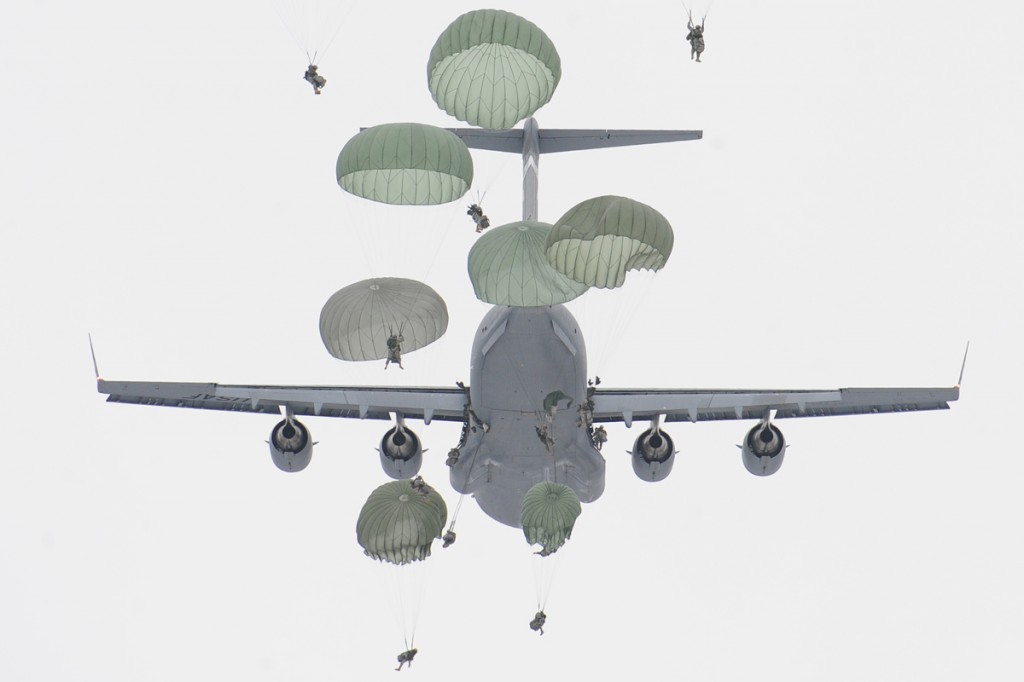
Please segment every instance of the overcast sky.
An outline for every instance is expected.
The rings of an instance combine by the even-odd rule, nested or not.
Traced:
[[[585,508],[559,560],[543,638],[527,628],[536,606],[530,551],[520,531],[496,524],[468,499],[458,520],[459,543],[430,557],[412,676],[432,680],[544,677],[724,680],[1020,680],[1024,622],[1021,429],[1022,179],[1020,7],[1012,2],[840,2],[719,0],[708,15],[704,63],[690,62],[682,3],[557,1],[502,4],[543,28],[559,50],[564,75],[552,101],[535,115],[542,127],[703,129],[703,141],[543,157],[539,217],[551,222],[582,199],[621,194],[655,206],[675,227],[675,251],[662,272],[632,274],[619,292],[592,291],[571,305],[589,345],[590,370],[609,387],[798,388],[953,385],[967,340],[971,341],[961,401],[944,412],[784,421],[790,448],[781,472],[764,480],[745,472],[736,447],[750,423],[672,425],[680,452],[670,479],[654,485],[635,479],[626,453],[640,429],[610,428],[605,496]],[[272,417],[105,404],[95,390],[86,333],[94,334],[101,373],[109,379],[246,383],[450,385],[468,379],[471,335],[488,307],[473,297],[464,259],[476,236],[464,206],[480,194],[494,225],[516,220],[521,204],[519,157],[475,151],[475,188],[461,200],[432,210],[368,205],[336,187],[336,154],[359,127],[400,120],[461,127],[431,101],[424,74],[430,47],[449,22],[477,5],[459,2],[338,3],[344,23],[320,65],[329,85],[319,98],[301,78],[306,60],[273,2],[91,2],[0,4],[0,201],[5,441],[0,479],[0,680],[388,680],[403,639],[387,605],[388,584],[355,542],[355,518],[368,493],[385,480],[374,451],[386,424],[309,419],[317,447],[308,470],[289,476],[272,466],[266,444]],[[443,340],[406,358],[404,371],[335,361],[318,338],[318,311],[334,290],[377,274],[428,281],[447,300],[452,322]],[[437,423],[416,429],[428,448],[423,473],[455,508],[443,455],[458,439],[458,426]]]

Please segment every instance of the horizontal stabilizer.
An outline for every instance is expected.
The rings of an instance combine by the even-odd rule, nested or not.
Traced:
[[[595,130],[573,129],[540,129],[538,133],[541,154],[548,153],[682,141],[697,140],[702,138],[703,132],[699,130]],[[488,130],[472,128],[448,129],[460,138],[469,148],[516,153],[523,153],[523,130]]]

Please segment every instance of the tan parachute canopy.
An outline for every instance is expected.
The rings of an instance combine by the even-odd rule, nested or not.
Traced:
[[[379,360],[388,357],[387,340],[393,334],[402,336],[402,350],[408,353],[430,344],[445,333],[448,323],[448,312],[445,303],[435,291],[424,283],[409,279],[397,278],[375,278],[357,282],[338,291],[325,303],[320,315],[320,333],[325,346],[332,356],[342,360],[357,361]]]
[[[449,114],[472,125],[493,129],[507,129],[531,115],[550,100],[561,76],[560,58],[552,42],[536,25],[516,15],[502,10],[486,9],[468,12],[458,18],[440,35],[431,51],[427,71],[429,88],[434,101]]]
[[[432,205],[450,202],[462,197],[473,183],[473,164],[468,148],[460,138],[444,129],[417,123],[391,123],[369,128],[352,137],[339,154],[336,169],[337,183],[345,190],[357,196],[379,202],[402,205]]]
[[[671,226],[662,214],[651,207],[631,199],[615,196],[601,196],[584,201],[572,208],[558,220],[548,235],[546,249],[548,261],[556,270],[580,283],[599,288],[614,288],[623,285],[627,271],[643,269],[658,270],[663,267],[671,253],[674,239]]]
[[[522,528],[529,544],[540,544],[544,555],[553,553],[569,539],[575,522],[581,512],[581,503],[575,492],[565,484],[544,481],[531,487],[524,498],[522,505]]]
[[[537,222],[521,221],[493,228],[476,241],[468,256],[469,275],[478,299],[492,304],[523,307],[561,304],[576,298],[587,290],[587,286],[574,281],[550,267],[545,254],[545,242],[552,225]]]
[[[433,540],[440,537],[447,519],[447,507],[442,497],[430,486],[419,480],[404,479],[383,484],[371,493],[359,515],[356,529],[358,541],[366,555],[381,561],[401,565],[424,559],[430,555]]]

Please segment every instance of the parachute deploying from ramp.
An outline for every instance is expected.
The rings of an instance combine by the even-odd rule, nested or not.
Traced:
[[[535,485],[527,492],[522,504],[522,527],[529,545],[538,544],[542,546],[540,554],[545,556],[553,553],[569,539],[575,522],[581,512],[581,503],[575,492],[564,484],[545,481]]]
[[[431,487],[418,478],[393,481],[384,484],[375,489],[368,498],[359,515],[356,528],[358,542],[368,557],[400,566],[430,557],[432,541],[441,537],[447,518],[447,507],[442,497]]]

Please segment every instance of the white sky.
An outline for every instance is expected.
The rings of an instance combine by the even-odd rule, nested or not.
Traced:
[[[783,422],[791,446],[781,473],[766,480],[747,475],[735,447],[750,424],[681,424],[671,430],[681,451],[672,476],[659,486],[637,481],[624,453],[640,429],[611,428],[606,495],[584,512],[561,556],[543,639],[526,627],[536,605],[528,549],[520,532],[490,521],[470,499],[462,509],[457,545],[432,556],[411,674],[430,681],[568,674],[586,678],[737,680],[1019,680],[1024,622],[1020,429],[1022,256],[1021,9],[1017,3],[719,1],[708,18],[705,64],[691,64],[680,3],[573,1],[504,4],[542,27],[560,50],[564,75],[551,103],[536,115],[543,127],[703,128],[703,142],[544,157],[541,166],[541,218],[551,221],[584,198],[613,192],[649,203],[668,217],[677,232],[673,258],[657,276],[633,275],[619,293],[592,292],[574,307],[590,347],[591,371],[616,387],[822,388],[953,384],[966,340],[972,340],[962,399],[948,412]],[[426,92],[425,64],[431,45],[450,20],[477,6],[461,2],[342,3],[346,22],[320,67],[330,83],[320,98],[301,79],[305,59],[269,3],[89,1],[0,4],[0,201],[5,441],[0,489],[0,680],[393,680],[394,656],[404,647],[376,571],[355,542],[354,523],[365,496],[384,479],[373,450],[386,425],[308,420],[319,445],[306,472],[288,476],[274,469],[265,445],[271,417],[108,405],[95,393],[86,337],[92,331],[104,375],[112,379],[278,383],[449,385],[467,378],[471,334],[487,306],[474,300],[464,259],[475,237],[462,200],[434,210],[367,206],[338,189],[332,173],[337,153],[359,127],[404,119],[456,127]],[[408,357],[405,372],[337,363],[322,347],[316,326],[322,302],[345,284],[381,273],[424,278],[447,299],[453,320],[443,341]],[[519,158],[475,152],[478,190],[495,225],[516,219],[520,207]],[[442,459],[459,435],[453,424],[417,429],[430,449],[423,473],[456,505]]]

